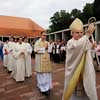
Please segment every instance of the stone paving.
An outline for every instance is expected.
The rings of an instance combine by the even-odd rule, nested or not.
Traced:
[[[32,63],[33,68],[32,77],[30,78],[26,78],[24,82],[19,82],[15,83],[17,82],[13,79],[12,79],[10,75],[2,65],[2,62],[0,65],[0,100],[61,100],[63,91],[64,79],[64,64],[53,64],[54,71],[53,72],[53,87],[50,98],[46,98],[45,96],[41,95],[36,87],[36,73],[34,71],[34,60],[33,58]],[[100,77],[100,72],[96,72],[97,78],[97,86],[98,96],[99,100],[100,100],[100,79],[99,75]]]

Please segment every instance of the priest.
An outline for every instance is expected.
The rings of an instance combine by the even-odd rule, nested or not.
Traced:
[[[48,52],[47,48],[48,50],[48,42],[46,40],[46,33],[44,32],[41,33],[41,38],[40,39],[36,41],[34,48],[35,54],[36,52],[35,61],[35,71],[38,73],[36,74],[37,80],[37,86],[40,91],[43,95],[49,96],[50,95],[50,91],[52,87],[52,69],[50,60],[50,56],[49,56]]]

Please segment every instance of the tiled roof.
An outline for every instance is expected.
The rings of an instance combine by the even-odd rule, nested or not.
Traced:
[[[36,23],[30,19],[28,18],[15,17],[9,16],[0,16],[0,36],[10,36],[8,35],[17,36],[23,36],[34,37],[39,35],[41,31],[44,31],[44,29]]]

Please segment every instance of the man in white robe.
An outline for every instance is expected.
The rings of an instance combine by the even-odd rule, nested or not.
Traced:
[[[44,32],[41,33],[41,38],[40,39],[36,41],[34,48],[35,53],[36,51],[35,62],[35,70],[37,73],[36,78],[37,76],[37,86],[40,91],[43,95],[48,96],[50,95],[50,91],[52,87],[52,69],[50,59],[50,55],[48,53],[48,49],[47,51],[48,46],[48,42],[44,39],[46,39],[46,33]]]
[[[7,68],[10,73],[14,68],[14,62],[13,55],[15,44],[13,40],[13,37],[10,37],[9,41],[7,45],[8,45],[8,59],[9,57],[8,62]]]
[[[48,45],[48,52],[50,55],[50,60],[53,61],[53,52],[52,49],[53,51],[52,47],[53,49],[53,44],[51,40]]]
[[[3,65],[5,67],[7,67],[8,63],[8,42],[7,40],[4,44],[3,49],[3,56],[4,54]]]
[[[98,62],[99,68],[100,70],[100,42],[99,40],[97,47],[95,49],[96,53],[98,57]]]
[[[27,54],[25,58],[25,76],[27,77],[31,77],[32,75],[32,71],[31,58],[32,48],[30,44],[28,42],[27,38],[24,39],[24,44],[26,48],[26,52]]]
[[[93,64],[93,61],[91,55],[91,46],[89,40],[88,40],[91,34],[93,33],[94,29],[94,25],[92,24],[90,24],[88,30],[85,35],[81,37],[81,35],[83,32],[83,24],[77,17],[73,22],[70,27],[72,36],[72,39],[69,40],[67,44],[66,57],[65,74],[65,80],[64,91],[62,100],[98,100],[97,97],[96,87],[95,72]],[[84,67],[81,71],[79,75],[80,75],[78,79],[78,82],[76,82],[76,86],[75,87],[73,90],[72,88],[73,86],[71,84],[75,85],[74,81],[75,83],[75,76],[77,79],[77,74],[75,74],[77,70],[79,71],[78,65],[81,63],[81,59],[83,55],[86,51],[86,57]],[[80,90],[85,92],[82,93],[82,92],[78,94],[79,93],[74,93],[75,88],[78,88],[76,87],[80,87],[77,89],[82,89]],[[70,95],[67,94],[71,93],[70,94]]]
[[[14,51],[14,56],[16,60],[16,63],[13,71],[12,72],[12,76],[16,81],[17,82],[24,81],[25,77],[25,61],[26,53],[26,49],[24,43],[22,42],[22,38],[19,38],[19,41],[16,45],[16,47]]]

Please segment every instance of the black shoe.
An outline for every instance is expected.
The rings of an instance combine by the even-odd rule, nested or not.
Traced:
[[[8,71],[8,73],[11,73],[13,71]]]
[[[45,92],[41,92],[42,94],[48,97],[50,96],[50,90],[49,90]]]
[[[42,93],[39,88],[38,86],[36,87],[39,92]]]

